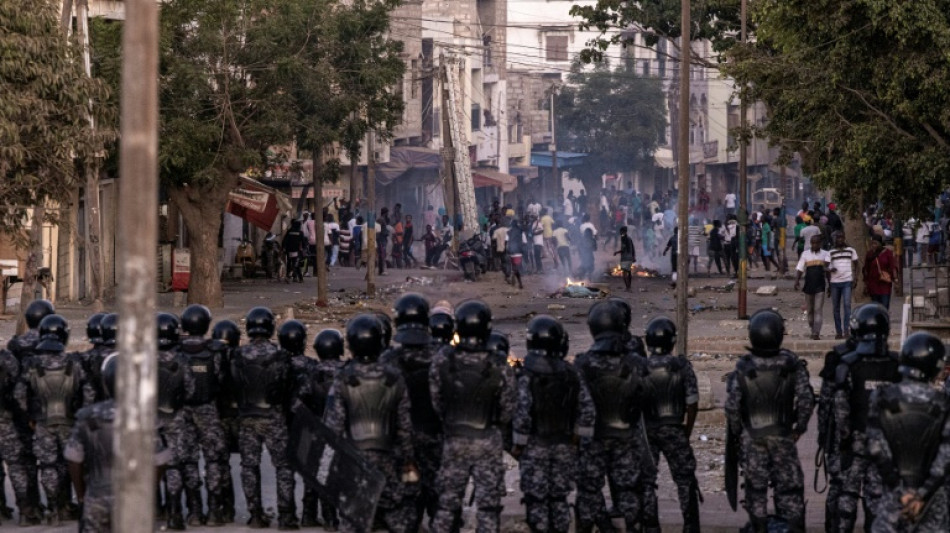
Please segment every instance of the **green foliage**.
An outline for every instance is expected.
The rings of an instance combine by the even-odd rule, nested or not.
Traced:
[[[0,0],[0,132],[0,231],[21,242],[28,207],[48,202],[65,203],[77,185],[76,159],[93,157],[114,134],[108,127],[99,128],[95,135],[90,129],[87,117],[90,110],[102,123],[109,124],[108,92],[102,81],[87,78],[82,68],[80,48],[65,36],[59,24],[58,10],[53,2],[35,2],[27,8],[18,0]],[[48,218],[56,219],[56,210],[47,210]]]
[[[835,190],[835,197],[853,212],[864,207],[859,203],[880,200],[899,215],[920,215],[933,204],[933,197],[946,183],[950,164],[950,55],[950,0],[921,0],[913,2],[874,0],[833,1],[766,0],[750,3],[757,28],[756,41],[744,47],[735,47],[725,72],[747,85],[747,97],[764,101],[770,110],[770,121],[754,133],[782,146],[787,154],[797,150],[817,185]]]
[[[592,70],[584,70],[579,63],[575,63],[568,78],[569,83],[561,89],[556,106],[558,147],[562,150],[589,153],[584,165],[576,170],[585,177],[598,178],[605,173],[652,169],[653,155],[663,138],[667,124],[663,91],[659,79],[638,77],[633,70],[632,65],[623,65],[613,70],[607,63],[600,63]]]
[[[627,30],[631,28],[642,28],[647,47],[655,45],[660,38],[675,40],[681,36],[681,0],[644,0],[636,2],[627,0],[598,0],[594,6],[575,5],[570,12],[573,16],[582,18],[583,22],[579,25],[582,30],[599,30],[601,35],[587,43],[587,49],[582,52],[581,59],[586,62],[603,61],[605,52],[611,45],[620,44],[626,46],[632,45]],[[740,22],[740,0],[705,0],[690,2],[692,27],[690,33],[691,40],[710,40],[715,51],[725,51],[735,44]],[[710,62],[704,58],[697,58],[702,62]]]

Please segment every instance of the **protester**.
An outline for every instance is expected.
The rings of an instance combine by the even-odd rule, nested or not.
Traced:
[[[898,272],[896,260],[890,249],[884,247],[882,237],[878,235],[873,235],[865,259],[863,269],[863,278],[865,282],[865,293],[873,301],[882,304],[885,309],[889,309],[893,281]]]

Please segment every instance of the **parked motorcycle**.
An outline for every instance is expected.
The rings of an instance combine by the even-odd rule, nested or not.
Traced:
[[[459,244],[459,252],[460,266],[466,280],[476,281],[479,275],[485,273],[487,269],[487,255],[484,244],[478,236],[474,236]]]
[[[242,238],[234,238],[240,242],[236,250],[234,258],[234,264],[241,265],[243,270],[243,276],[249,278],[254,276],[257,268],[257,259],[253,244],[249,240]]]

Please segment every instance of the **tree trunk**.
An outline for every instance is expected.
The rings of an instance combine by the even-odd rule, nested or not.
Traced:
[[[317,287],[317,298],[316,305],[324,308],[327,304],[328,284],[327,280],[326,251],[324,237],[325,231],[324,227],[323,198],[323,149],[321,148],[313,151],[312,175],[314,192],[314,234],[316,245],[316,257]]]
[[[862,217],[855,217],[848,213],[843,212],[839,214],[843,221],[848,244],[856,250],[859,260],[859,272],[855,272],[855,277],[858,281],[857,289],[853,293],[853,298],[855,302],[866,303],[871,300],[865,293],[864,275],[860,272],[863,268],[868,247],[868,229],[866,224]],[[902,231],[898,227],[895,231]]]
[[[103,308],[102,296],[103,290],[102,276],[101,231],[101,212],[99,198],[99,170],[97,162],[91,162],[85,166],[86,175],[85,194],[86,250],[89,268],[88,275],[89,291],[88,295],[93,307],[93,312],[101,312]]]
[[[221,224],[221,217],[227,203],[228,195],[237,185],[239,176],[235,173],[225,173],[213,186],[196,188],[188,187],[170,187],[168,191],[171,199],[179,209],[187,229],[190,241],[190,279],[187,300],[189,304],[201,304],[214,308],[223,306],[223,301],[218,260],[218,237]]]
[[[600,198],[603,187],[601,176],[593,176],[581,175],[580,178],[587,194],[588,202],[588,206],[583,206],[591,216],[591,221],[599,226],[599,214]],[[610,228],[599,228],[599,232],[603,233]]]
[[[43,253],[43,220],[45,216],[45,207],[40,204],[33,208],[29,242],[29,251],[25,262],[20,302],[20,310],[15,331],[18,336],[28,330],[24,312],[31,301],[38,282],[37,277],[38,272],[42,265]]]
[[[362,199],[363,195],[363,178],[359,171],[357,163],[358,155],[356,157],[351,159],[350,174],[350,197],[351,207],[354,208],[357,206],[357,200]]]

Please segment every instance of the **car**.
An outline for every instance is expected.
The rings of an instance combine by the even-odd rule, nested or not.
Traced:
[[[753,192],[750,207],[752,209],[757,209],[763,206],[768,209],[780,207],[784,204],[784,197],[778,188],[763,188]]]

